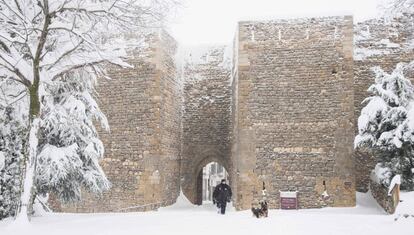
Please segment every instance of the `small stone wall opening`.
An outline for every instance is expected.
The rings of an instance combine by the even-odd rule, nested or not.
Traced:
[[[225,167],[221,165],[217,162],[211,162],[204,166],[201,173],[202,175],[202,189],[201,193],[202,203],[208,202],[206,203],[208,203],[212,202],[213,198],[212,197],[215,187],[220,183],[222,179],[226,179],[226,182],[229,183],[228,180],[228,173],[225,168]]]

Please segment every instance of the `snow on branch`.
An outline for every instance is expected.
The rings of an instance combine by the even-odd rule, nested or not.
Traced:
[[[378,67],[374,67],[375,76],[375,83],[370,86],[368,90],[372,95],[364,100],[365,105],[358,120],[358,134],[354,140],[355,148],[366,147],[371,149],[375,154],[379,162],[372,174],[372,179],[388,187],[392,177],[396,175],[401,175],[403,188],[414,189],[414,177],[412,169],[414,168],[413,150],[414,142],[414,87],[411,82],[405,75],[412,68],[412,64],[399,63],[390,74]]]
[[[381,9],[382,7],[385,16],[394,16],[403,13],[413,13],[414,11],[414,0],[386,0],[385,2],[384,0],[380,6]]]
[[[95,100],[95,86],[98,78],[107,78],[107,64],[125,67],[132,67],[126,62],[128,49],[144,47],[144,36],[163,26],[165,17],[177,2],[174,0],[0,0],[0,112],[12,107],[16,111],[16,119],[24,123],[28,133],[26,156],[22,159],[23,169],[23,192],[21,193],[20,214],[30,214],[30,204],[36,192],[43,194],[53,191],[61,200],[68,201],[80,200],[80,187],[99,194],[109,188],[110,184],[98,162],[103,157],[104,149],[95,126],[95,121],[99,122],[104,129],[109,130],[108,121]]]
[[[400,148],[405,137],[401,134],[402,131],[407,132],[406,128],[411,126],[412,119],[408,113],[413,112],[414,96],[414,88],[409,79],[405,78],[404,73],[408,65],[405,63],[399,63],[394,70],[390,74],[377,67],[372,68],[376,76],[375,83],[368,88],[368,92],[374,95],[367,98],[362,102],[367,104],[362,110],[358,122],[358,127],[359,133],[355,139],[355,147],[359,147],[366,146],[384,148]]]
[[[12,78],[27,86],[33,83],[32,66],[39,66],[40,70],[54,70],[52,76],[48,76],[47,73],[43,74],[45,80],[50,80],[56,75],[60,76],[73,69],[77,69],[87,66],[93,67],[102,63],[111,63],[122,66],[128,65],[120,60],[125,57],[125,45],[132,40],[140,41],[139,36],[126,38],[121,35],[135,31],[139,35],[152,28],[160,27],[163,19],[168,12],[168,8],[160,9],[166,5],[170,6],[175,2],[166,0],[162,1],[154,0],[148,1],[126,0],[128,1],[110,0],[99,1],[89,0],[67,0],[41,1],[1,0],[2,4],[0,18],[0,73]],[[101,69],[92,69],[99,72]]]

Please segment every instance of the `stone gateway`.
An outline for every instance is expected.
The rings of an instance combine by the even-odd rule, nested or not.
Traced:
[[[113,80],[101,80],[98,89],[102,109],[107,116],[111,129],[109,133],[99,132],[105,147],[105,159],[100,163],[112,184],[112,189],[98,197],[84,192],[83,200],[75,204],[61,205],[51,198],[51,204],[55,210],[69,212],[121,212],[150,210],[173,204],[182,190],[193,204],[202,204],[202,169],[209,162],[219,162],[229,174],[229,181],[232,188],[234,205],[239,210],[249,209],[262,198],[262,186],[266,184],[266,196],[269,208],[281,208],[281,192],[295,192],[298,208],[317,208],[329,206],[355,206],[355,193],[357,189],[363,191],[367,189],[368,174],[376,161],[367,153],[355,152],[353,146],[357,120],[361,107],[360,103],[367,95],[366,90],[373,81],[371,66],[383,65],[390,70],[398,61],[398,55],[403,54],[404,60],[414,60],[413,51],[405,51],[404,47],[414,36],[412,16],[404,15],[389,22],[373,20],[353,25],[352,16],[327,17],[303,19],[239,22],[233,44],[229,46],[217,46],[187,50],[183,59],[175,56],[177,47],[173,38],[163,31],[147,37],[147,47],[139,51],[131,51],[129,62],[135,67],[130,69],[111,68]],[[387,28],[388,41],[382,41],[381,28]],[[399,44],[399,48],[381,46],[381,42],[389,45]]]

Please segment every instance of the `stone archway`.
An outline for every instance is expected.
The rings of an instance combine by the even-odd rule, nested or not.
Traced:
[[[202,203],[208,202],[208,204],[212,203],[213,199],[213,193],[217,185],[220,184],[222,179],[226,179],[227,183],[229,183],[229,174],[226,168],[217,162],[208,162],[202,169],[201,173],[197,179],[197,197],[198,201],[202,200]]]
[[[199,172],[194,175],[196,177],[192,178],[195,179],[195,189],[192,190],[195,192],[195,200],[193,203],[197,205],[201,205],[203,200],[202,196],[203,186],[203,168],[209,164],[209,163],[216,162],[220,165],[224,167],[225,171],[228,172],[229,166],[225,166],[222,160],[220,163],[217,159],[211,160],[210,158],[206,158],[205,160],[200,163],[199,167],[196,168],[197,172]],[[229,180],[231,183],[230,178],[230,174],[229,176]]]
[[[229,180],[231,183],[231,173],[230,160],[227,156],[220,153],[214,150],[202,152],[199,154],[197,154],[192,158],[187,161],[183,161],[182,168],[181,177],[181,187],[185,196],[194,204],[198,205],[202,205],[202,171],[204,166],[211,162],[216,162],[223,166],[229,174]]]

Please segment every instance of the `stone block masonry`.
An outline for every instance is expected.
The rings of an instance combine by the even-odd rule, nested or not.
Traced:
[[[82,201],[74,205],[62,205],[62,210],[68,212],[120,212],[149,210],[171,204],[175,201],[179,193],[179,158],[181,143],[181,87],[179,78],[176,74],[174,59],[176,45],[174,40],[165,32],[149,35],[147,41],[148,47],[143,51],[131,51],[132,57],[127,61],[135,67],[130,69],[118,68],[112,68],[110,72],[111,80],[101,80],[97,90],[99,94],[100,105],[109,120],[110,132],[100,132],[100,137],[105,147],[105,157],[101,163],[104,171],[112,184],[112,189],[99,197],[84,193]]]
[[[394,213],[399,202],[399,184],[392,192],[388,193],[388,188],[372,180],[371,180],[369,184],[370,191],[373,197],[382,208],[389,214],[394,214]]]
[[[307,208],[329,206],[355,206],[355,190],[353,150],[352,146],[354,135],[353,65],[352,50],[353,28],[352,17],[336,17],[271,21],[261,22],[240,22],[236,42],[236,74],[233,80],[233,98],[234,121],[232,160],[236,174],[236,209],[248,209],[254,203],[260,200],[263,181],[267,187],[268,199],[270,208],[278,208],[280,203],[279,191],[298,191],[299,208]],[[331,198],[323,200],[321,196],[326,189]]]
[[[219,163],[226,168],[227,172],[231,172],[230,155],[230,138],[231,120],[230,116],[231,98],[230,80],[231,70],[229,64],[231,63],[230,58],[224,53],[232,48],[221,46],[207,47],[194,51],[190,51],[186,59],[183,73],[184,83],[184,109],[182,122],[183,127],[182,166],[181,170],[182,186],[184,194],[188,197],[190,201],[196,204],[201,204],[202,200],[201,194],[202,186],[201,181],[202,168],[207,164],[214,161]]]

